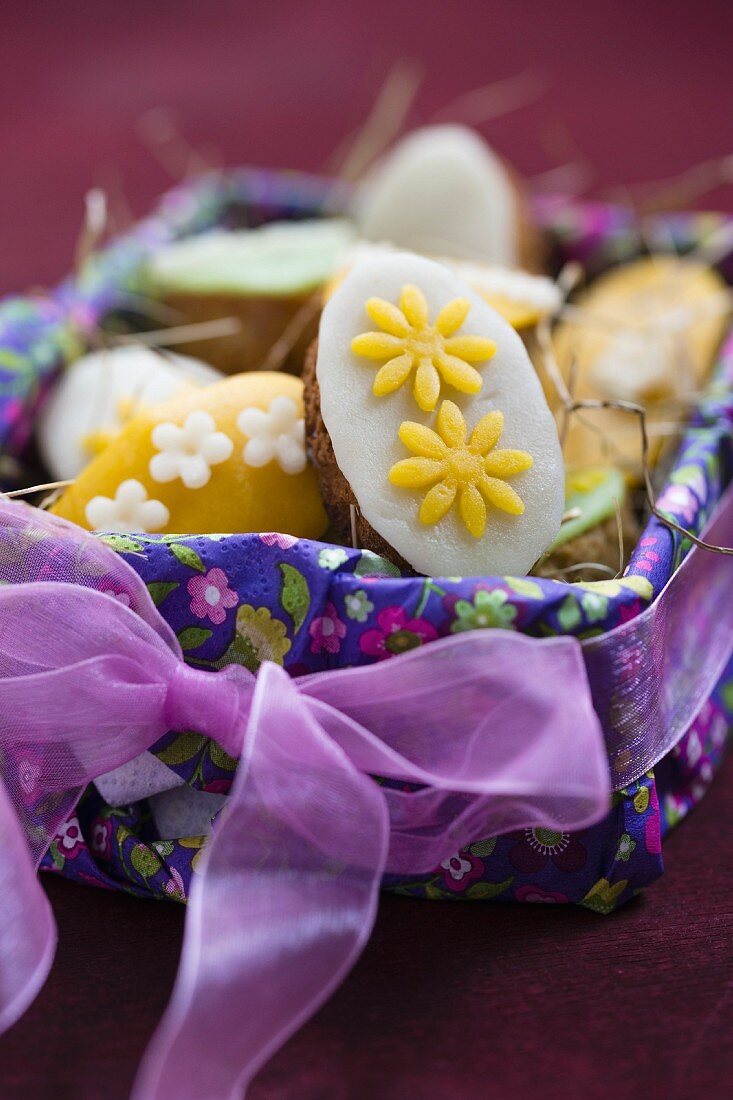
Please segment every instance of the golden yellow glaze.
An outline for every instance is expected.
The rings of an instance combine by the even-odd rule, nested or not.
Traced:
[[[474,287],[477,293],[509,323],[517,332],[535,326],[544,315],[535,305],[510,298],[507,296],[485,291],[478,287]]]
[[[302,450],[303,382],[284,373],[255,372],[237,375],[142,412],[86,468],[52,508],[55,513],[89,529],[147,530],[152,533],[208,533],[276,531],[306,538],[318,538],[326,530],[327,522],[314,470],[305,463],[304,440]],[[247,434],[242,425],[255,424],[258,436]],[[114,517],[120,517],[120,526],[114,527]]]
[[[469,534],[480,539],[486,530],[486,502],[511,515],[522,515],[525,503],[504,480],[532,467],[532,457],[524,451],[495,449],[503,428],[503,414],[498,411],[489,412],[476,423],[469,440],[466,422],[460,409],[448,399],[441,404],[436,423],[437,432],[417,422],[405,421],[399,428],[399,438],[415,456],[396,463],[388,473],[391,484],[408,489],[429,488],[420,508],[419,519],[424,526],[437,523],[447,515],[457,498],[460,516]]]
[[[707,379],[730,318],[724,299],[725,285],[718,273],[701,262],[663,255],[637,260],[612,270],[596,280],[574,303],[581,313],[558,324],[554,334],[555,354],[564,379],[574,378],[573,395],[578,400],[626,397],[647,407],[649,424],[674,422],[683,414],[679,398],[699,391]],[[641,435],[636,416],[613,409],[571,416],[564,449],[567,467],[618,466],[634,481],[641,472]],[[651,461],[658,457],[663,436],[656,434],[651,439]],[[643,369],[656,356],[661,369],[646,375]]]
[[[466,320],[472,304],[465,298],[454,299],[440,311],[434,323],[430,324],[428,305],[423,293],[417,286],[405,285],[402,290],[398,307],[384,299],[372,298],[365,303],[366,313],[381,330],[361,334],[352,341],[351,350],[357,355],[376,360],[389,360],[378,370],[372,390],[379,397],[391,394],[402,386],[414,371],[413,394],[420,409],[427,412],[434,411],[441,392],[441,384],[445,383],[466,394],[477,395],[483,386],[481,376],[471,363],[487,361],[496,353],[496,345],[492,340],[472,335],[454,335]]]

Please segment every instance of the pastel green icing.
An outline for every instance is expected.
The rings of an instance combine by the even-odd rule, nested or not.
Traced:
[[[354,236],[352,225],[344,219],[323,219],[298,222],[278,222],[254,229],[212,231],[165,246],[151,260],[148,274],[158,292],[229,293],[253,296],[288,296],[311,291],[322,285],[336,273]]]

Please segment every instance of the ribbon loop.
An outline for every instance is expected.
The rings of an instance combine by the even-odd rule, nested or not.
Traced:
[[[247,676],[225,676],[225,669],[218,673],[193,668],[180,661],[173,664],[169,675],[163,711],[163,721],[166,729],[178,732],[191,730],[217,741],[230,755],[238,756],[241,749],[243,732],[242,713],[254,685],[254,677],[246,670],[241,670]]]

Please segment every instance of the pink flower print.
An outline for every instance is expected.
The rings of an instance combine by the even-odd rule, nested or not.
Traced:
[[[649,792],[649,813],[645,825],[645,844],[647,851],[651,854],[657,855],[661,853],[661,827],[658,796],[655,783],[652,783]]]
[[[236,592],[228,587],[228,577],[221,568],[214,567],[204,575],[198,575],[188,580],[187,589],[192,598],[190,605],[191,612],[199,619],[208,619],[215,624],[221,624],[226,616],[226,609],[236,606],[238,599]]]
[[[461,893],[465,891],[471,882],[481,877],[484,870],[484,862],[467,850],[461,850],[442,862],[440,866],[443,872],[445,886],[450,890],[457,893]]]
[[[60,854],[69,859],[73,859],[84,845],[84,841],[78,819],[75,814],[61,825],[58,830],[55,838]]]
[[[40,760],[35,755],[29,754],[21,759],[18,766],[18,780],[23,800],[26,805],[32,805],[40,793],[38,782],[41,773]]]
[[[100,590],[102,594],[115,599],[124,606],[129,607],[131,606],[131,597],[129,592],[108,587]]]
[[[587,854],[585,848],[574,835],[544,828],[524,829],[524,836],[509,852],[509,860],[515,868],[527,874],[534,874],[543,869],[549,859],[560,871],[569,873],[579,870],[587,861]]]
[[[186,901],[186,896],[184,883],[182,877],[177,869],[170,867],[169,872],[171,877],[169,881],[165,883],[164,889],[167,895],[175,900]]]
[[[232,783],[232,779],[213,779],[205,783],[202,789],[207,793],[226,794],[231,790]]]
[[[518,888],[515,895],[518,901],[529,903],[558,904],[568,903],[569,899],[565,894],[557,892],[547,891],[535,885],[525,885]]]
[[[628,604],[623,604],[619,609],[619,624],[623,623],[632,619],[639,615],[643,609],[642,601],[637,599]]]
[[[258,534],[260,539],[267,547],[277,547],[281,549],[286,550],[292,547],[298,542],[297,538],[290,535],[270,532]]]
[[[432,624],[421,618],[409,619],[406,610],[399,606],[391,606],[380,612],[377,617],[378,629],[370,629],[363,634],[360,640],[360,648],[363,653],[382,659],[395,655],[437,639],[438,635]]]
[[[668,486],[657,500],[657,507],[662,511],[667,512],[684,525],[690,525],[696,518],[699,508],[698,499],[688,486],[672,484]]]
[[[341,641],[345,636],[347,631],[345,624],[339,619],[336,609],[330,601],[326,606],[323,616],[315,619],[310,625],[309,630],[311,637],[310,652],[317,653],[323,650],[333,654],[339,653]]]
[[[652,548],[657,545],[658,539],[654,536],[648,536],[640,540],[639,545],[642,552],[634,558],[633,564],[634,570],[640,570],[647,573],[652,571],[655,565],[659,560],[659,554]]]
[[[687,735],[685,748],[686,762],[690,769],[694,769],[700,760],[702,753],[702,747],[699,735],[693,726]]]
[[[96,855],[106,859],[110,859],[110,849],[111,829],[110,822],[106,820],[96,820],[93,825],[90,845],[92,852]]]
[[[711,722],[710,731],[711,744],[713,748],[717,748],[723,745],[727,738],[729,726],[726,716],[722,713],[717,713]]]
[[[20,421],[25,410],[21,401],[17,398],[11,398],[5,403],[3,413],[3,419],[7,424],[14,425],[16,421]]]

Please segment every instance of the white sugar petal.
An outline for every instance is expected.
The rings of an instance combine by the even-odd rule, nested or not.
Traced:
[[[139,514],[143,523],[136,529],[145,532],[153,532],[159,530],[168,523],[170,516],[169,510],[161,501],[155,500],[149,500],[140,505]]]
[[[280,395],[272,400],[269,407],[269,412],[270,430],[276,435],[288,430],[298,418],[298,411],[295,402],[290,398],[284,395]]]
[[[202,457],[210,464],[217,464],[227,460],[231,455],[233,451],[233,444],[231,439],[223,432],[212,432],[201,441],[199,452]]]
[[[181,428],[170,422],[163,422],[158,424],[152,429],[151,436],[151,440],[153,444],[158,450],[167,451],[180,448],[183,434]]]
[[[179,477],[180,465],[180,459],[178,455],[173,455],[168,452],[159,452],[150,459],[149,466],[149,471],[150,475],[156,482],[163,483],[167,483],[172,481]]]
[[[129,506],[139,504],[147,499],[147,491],[144,485],[137,479],[130,478],[122,482],[117,490],[115,498],[118,504]]]
[[[191,441],[197,441],[206,435],[216,430],[216,425],[212,416],[204,410],[198,410],[189,414],[184,425],[184,430],[186,434],[186,438]]]
[[[289,435],[282,435],[277,439],[276,446],[277,459],[284,472],[292,475],[300,473],[305,469],[306,463],[305,447],[298,440]]]
[[[85,510],[85,517],[93,531],[113,531],[117,529],[115,525],[117,510],[115,501],[103,496],[96,496],[87,502]]]
[[[268,435],[261,435],[250,439],[246,445],[243,452],[243,458],[246,464],[252,467],[262,467],[268,464],[275,456],[276,452],[274,439]]]
[[[189,489],[199,489],[205,486],[210,480],[211,474],[209,465],[203,457],[199,455],[193,455],[182,458],[180,465],[180,474],[183,484]]]
[[[243,434],[251,437],[269,429],[269,416],[264,410],[253,407],[242,410],[237,419],[237,426]]]

